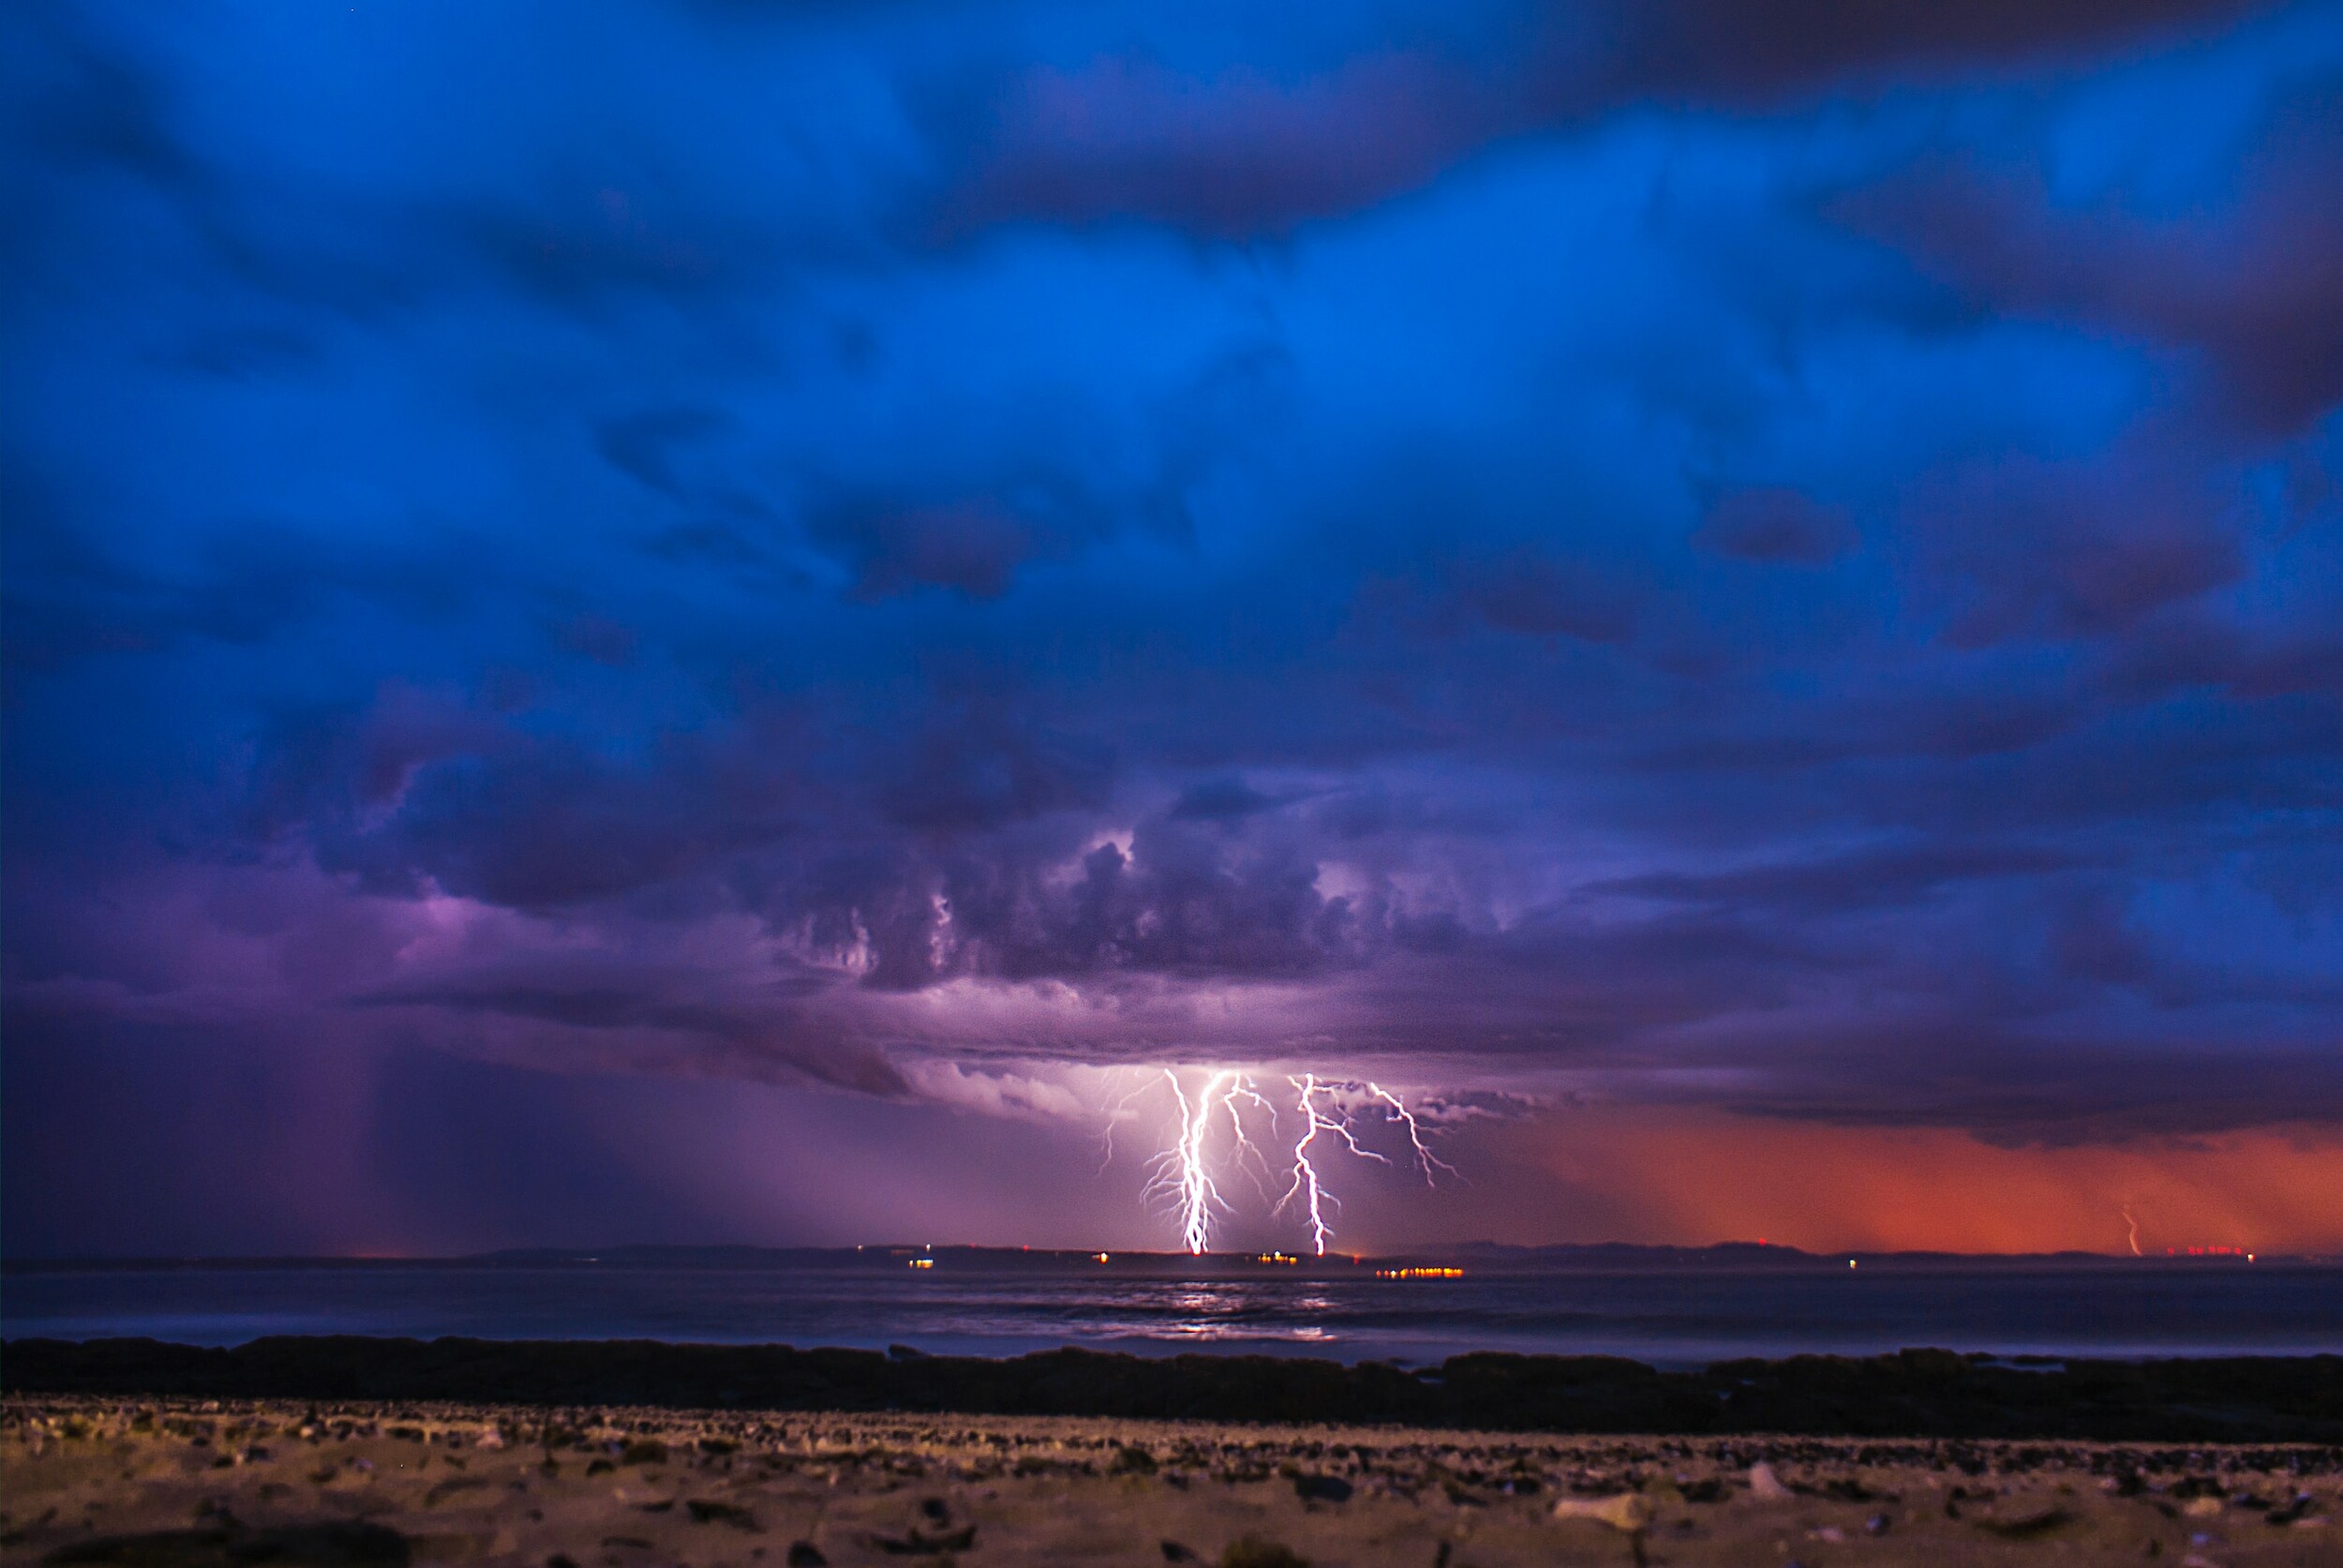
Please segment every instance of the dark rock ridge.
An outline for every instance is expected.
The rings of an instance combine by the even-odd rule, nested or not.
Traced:
[[[1682,1435],[1736,1433],[2175,1441],[2343,1441],[2343,1356],[2181,1359],[2015,1366],[1933,1349],[1863,1359],[1822,1356],[1723,1362],[1697,1372],[1664,1372],[1619,1358],[1468,1354],[1424,1370],[1280,1357],[1193,1355],[1157,1359],[1067,1349],[1011,1358],[901,1357],[856,1350],[615,1341],[506,1341],[278,1336],[223,1350],[141,1339],[9,1340],[0,1365],[5,1392],[237,1398],[462,1402],[546,1406],[624,1405],[691,1409],[940,1411],[1293,1423],[1379,1424],[1463,1429]]]

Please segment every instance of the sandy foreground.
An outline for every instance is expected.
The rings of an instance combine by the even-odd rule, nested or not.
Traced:
[[[694,1413],[645,1411],[19,1397],[0,1402],[0,1564],[388,1568],[410,1561],[575,1568],[772,1568],[906,1562],[1289,1565],[1406,1564],[1413,1568],[1495,1568],[1503,1564],[1769,1565],[2160,1562],[2179,1567],[2343,1563],[2343,1449],[1804,1439],[1616,1439],[970,1416]]]

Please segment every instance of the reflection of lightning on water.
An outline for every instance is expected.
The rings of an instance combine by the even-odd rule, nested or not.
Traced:
[[[1279,1125],[1278,1110],[1248,1075],[1231,1069],[1215,1069],[1192,1094],[1177,1070],[1166,1068],[1161,1075],[1178,1111],[1177,1133],[1172,1143],[1152,1161],[1145,1197],[1167,1205],[1177,1217],[1183,1246],[1197,1256],[1210,1249],[1216,1214],[1233,1212],[1215,1178],[1215,1136],[1217,1118],[1226,1113],[1228,1157],[1261,1187],[1269,1166],[1246,1125],[1247,1108],[1263,1114],[1273,1135]],[[1374,1101],[1382,1120],[1398,1124],[1407,1133],[1414,1163],[1431,1185],[1440,1172],[1456,1172],[1435,1154],[1415,1114],[1397,1095],[1375,1083],[1321,1079],[1315,1072],[1290,1078],[1303,1126],[1291,1147],[1289,1186],[1271,1209],[1276,1215],[1293,1207],[1307,1224],[1314,1252],[1323,1257],[1333,1236],[1332,1215],[1342,1206],[1326,1186],[1320,1138],[1324,1134],[1353,1157],[1390,1166],[1390,1157],[1361,1142],[1353,1108]]]

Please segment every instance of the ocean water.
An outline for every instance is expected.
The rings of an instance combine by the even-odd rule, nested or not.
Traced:
[[[2343,1352],[2343,1265],[2292,1262],[1862,1261],[1717,1261],[1467,1263],[1460,1277],[1382,1278],[1371,1263],[1288,1266],[1238,1260],[936,1252],[930,1267],[875,1248],[871,1254],[766,1255],[723,1262],[529,1258],[440,1262],[12,1265],[0,1271],[0,1333],[10,1338],[132,1336],[225,1346],[270,1334],[331,1334],[506,1338],[623,1338],[880,1348],[906,1344],[930,1353],[1007,1355],[1072,1344],[1148,1354],[1250,1351],[1420,1364],[1475,1350],[1620,1355],[1676,1369],[1737,1357],[1817,1352],[1868,1354],[1923,1345],[2007,1355],[2120,1357]]]

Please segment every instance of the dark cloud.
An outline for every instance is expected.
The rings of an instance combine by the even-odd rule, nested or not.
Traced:
[[[1220,236],[1285,230],[1306,219],[1351,209],[1424,182],[1475,143],[1499,133],[1518,112],[1506,91],[1449,64],[1386,52],[1353,56],[1298,81],[1279,81],[1239,67],[1200,79],[1142,57],[1099,58],[1070,71],[1037,69],[1018,82],[1002,111],[998,142],[964,200],[967,222],[1017,214],[1076,219],[1165,218]]]
[[[2034,876],[2072,870],[2088,862],[2072,850],[1977,843],[1870,850],[1826,859],[1702,874],[1655,874],[1588,884],[1582,892],[1821,915],[1858,912],[1917,899],[1947,885],[1982,879]]]
[[[1898,239],[1986,309],[2066,314],[2201,352],[2218,372],[2213,399],[2256,428],[2291,433],[2321,419],[2343,393],[2343,217],[2315,195],[2343,182],[2343,74],[2315,55],[2306,67],[2282,73],[2243,125],[2229,129],[2225,162],[2198,202],[2177,207],[2151,172],[2113,165],[2053,186],[2039,162],[1991,139],[1947,147],[1875,189],[1853,193],[1843,203],[1856,221]]]
[[[814,535],[841,555],[856,575],[858,592],[870,597],[883,597],[922,587],[948,588],[976,598],[996,598],[1007,590],[1016,568],[1040,548],[1036,528],[1024,518],[986,501],[923,507],[863,506],[833,514],[815,523]]]
[[[1465,605],[1497,629],[1533,635],[1560,635],[1596,643],[1617,643],[1626,640],[1634,631],[1634,605],[1631,595],[1603,579],[1599,569],[1589,570],[1575,562],[1524,553],[1474,563],[1465,572],[1459,596]]]
[[[526,954],[403,979],[349,997],[349,1006],[412,1021],[407,1027],[428,1031],[448,1018],[486,1020],[512,1028],[494,1037],[493,1052],[536,1061],[562,1052],[640,1069],[668,1066],[769,1081],[807,1082],[879,1096],[903,1096],[910,1087],[898,1069],[867,1045],[821,1037],[801,1015],[800,1003],[823,988],[819,976],[775,977],[744,986],[740,976],[604,955],[565,955]]]
[[[1207,978],[1306,975],[1344,962],[1366,939],[1352,901],[1321,895],[1316,862],[1290,843],[1232,847],[1222,838],[1164,822],[1136,833],[1128,853],[1110,842],[1082,857],[1080,879],[1059,887],[1033,880],[1016,889],[967,876],[947,879],[947,905],[957,935],[978,948],[980,971],[1011,978],[1067,978],[1135,971]]]
[[[1105,806],[1113,774],[1113,751],[1103,742],[1037,725],[1020,725],[999,714],[946,714],[910,747],[883,764],[878,800],[894,820],[915,829],[950,830],[993,827],[1053,812]]]
[[[2133,44],[2144,37],[2199,35],[2267,7],[2233,0],[2060,0],[2048,4],[1996,0],[1949,8],[1914,0],[1865,5],[1859,0],[1820,0],[1772,8],[1742,0],[1673,0],[1655,7],[1631,8],[1632,56],[1639,72],[1656,80],[1723,91],[1777,88],[1850,67],[1933,67],[1980,62],[2034,61],[2071,50]]]
[[[672,496],[682,491],[675,462],[678,450],[695,438],[724,428],[725,421],[720,412],[707,409],[679,408],[649,411],[605,423],[597,432],[596,448],[615,466],[651,489]]]
[[[1275,808],[1285,802],[1257,789],[1241,777],[1230,775],[1200,780],[1182,790],[1170,814],[1174,820],[1200,820],[1234,822]]]
[[[158,73],[82,27],[66,6],[36,4],[18,9],[11,23],[14,130],[22,149],[77,164],[121,170],[157,184],[178,184],[197,177],[197,164],[172,127],[169,85]]]
[[[1823,564],[1847,550],[1854,543],[1853,530],[1843,513],[1819,505],[1792,490],[1762,488],[1728,496],[1710,508],[1694,541],[1722,554],[1750,560],[1812,566]]]
[[[1029,67],[999,92],[993,123],[968,189],[948,210],[955,226],[1015,216],[1082,221],[1139,218],[1172,222],[1215,237],[1289,232],[1299,224],[1416,189],[1473,151],[1499,141],[1581,125],[1606,111],[1642,103],[1760,105],[1848,82],[1874,90],[1895,73],[2032,63],[2209,30],[2260,7],[2234,0],[1975,5],[1823,3],[1771,7],[1733,0],[1644,5],[1602,1],[1564,7],[1456,7],[1446,25],[1369,15],[1306,32],[1266,61],[1130,41],[1101,45],[1078,62]]]

